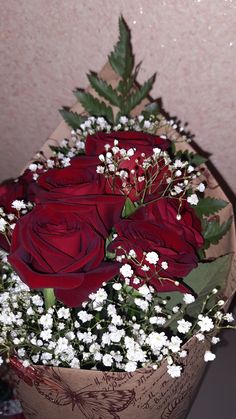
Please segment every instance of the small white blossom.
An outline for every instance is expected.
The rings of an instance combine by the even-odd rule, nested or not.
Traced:
[[[164,260],[161,264],[161,266],[163,270],[167,270],[168,268],[168,263],[165,261]]]
[[[172,336],[171,339],[170,344],[169,342],[168,347],[173,353],[177,353],[180,349],[180,346],[182,342],[182,340],[178,337],[176,336]]]
[[[205,340],[205,336],[201,333],[197,333],[196,336],[196,337],[198,340],[199,341],[204,341]]]
[[[129,252],[129,256],[133,258],[136,258],[137,257],[136,253],[132,248]]]
[[[99,165],[98,167],[97,165],[96,171],[97,173],[102,174],[105,172],[105,168],[104,167]]]
[[[143,285],[142,286],[138,288],[139,293],[144,297],[150,294],[150,292],[149,287],[145,284]]]
[[[226,313],[223,317],[223,319],[230,323],[233,322],[234,322],[234,317],[232,313]]]
[[[143,298],[135,298],[134,301],[134,303],[144,311],[147,311],[148,309],[148,303],[147,301],[142,299]]]
[[[47,329],[42,331],[41,330],[40,336],[43,340],[47,341],[51,339],[52,335],[52,331],[51,329]]]
[[[204,192],[205,191],[205,187],[204,183],[200,183],[197,188],[200,192]]]
[[[70,312],[69,308],[65,308],[64,307],[60,308],[57,312],[58,319],[59,318],[62,319],[60,318],[68,319],[70,316]]]
[[[175,306],[172,308],[172,312],[175,313],[179,312],[180,309],[179,306]]]
[[[214,344],[217,344],[220,340],[220,338],[218,337],[212,337],[211,341],[213,345]]]
[[[169,375],[173,378],[177,378],[181,376],[182,367],[178,365],[172,364],[173,365],[168,365],[167,367],[167,371]]]
[[[198,196],[195,194],[193,194],[187,197],[187,202],[191,204],[192,205],[197,205],[199,201]]]
[[[0,218],[0,232],[5,232],[6,226],[8,223],[2,218]]]
[[[20,210],[26,209],[26,206],[23,200],[14,200],[12,203],[11,207],[17,210],[18,211],[22,211]]]
[[[37,169],[37,164],[33,163],[29,165],[29,170],[33,172],[35,172]]]
[[[128,361],[125,365],[125,371],[128,372],[134,372],[137,368],[137,363],[132,361]]]
[[[126,278],[131,278],[134,272],[132,269],[131,265],[127,264],[124,264],[120,269],[120,273]]]
[[[154,352],[159,351],[165,346],[167,345],[167,337],[164,332],[159,333],[157,332],[151,332],[151,334],[149,334],[146,340],[146,342],[151,348]]]
[[[186,304],[190,304],[194,302],[195,301],[195,297],[191,294],[187,293],[185,293],[183,299],[185,303]]]
[[[199,328],[200,326],[200,331],[203,332],[208,332],[214,328],[214,324],[212,320],[212,319],[207,316],[202,316],[200,320],[198,322]]]
[[[121,124],[126,124],[128,122],[128,118],[125,116],[121,116],[119,120]]]
[[[121,290],[122,286],[123,285],[119,283],[115,283],[112,285],[113,289],[115,289],[117,291]]]
[[[103,364],[107,367],[108,367],[112,366],[113,360],[112,356],[108,354],[105,354],[102,359]]]
[[[212,351],[207,350],[204,355],[204,361],[206,362],[213,361],[216,357],[216,355],[211,352]]]
[[[141,268],[142,271],[147,272],[150,270],[150,267],[146,265],[143,265]]]
[[[157,265],[155,264],[158,262],[159,258],[158,254],[156,252],[152,251],[153,252],[148,252],[146,255],[145,259],[151,264]]]
[[[92,314],[88,314],[86,311],[79,311],[77,315],[79,318],[83,323],[88,321],[92,320],[93,316]]]
[[[53,168],[55,164],[54,160],[50,159],[49,160],[48,158],[47,163],[48,168]]]
[[[177,329],[179,332],[180,333],[184,334],[188,333],[192,325],[190,322],[183,319],[177,321],[178,324]]]

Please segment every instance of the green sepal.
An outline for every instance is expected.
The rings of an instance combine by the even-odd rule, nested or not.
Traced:
[[[130,198],[127,198],[125,202],[125,204],[122,211],[122,218],[127,218],[134,213],[137,209],[137,208],[131,200]]]

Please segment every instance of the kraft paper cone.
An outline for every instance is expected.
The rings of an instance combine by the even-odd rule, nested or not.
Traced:
[[[164,361],[156,371],[150,368],[141,369],[132,373],[122,372],[101,372],[93,370],[85,370],[65,368],[57,368],[36,366],[32,368],[14,367],[18,393],[26,419],[36,418],[41,419],[87,418],[114,419],[184,419],[186,416],[205,368],[204,353],[210,346],[210,338],[200,343],[194,336],[185,345],[188,354],[184,361],[183,373],[180,378],[172,379],[167,372],[167,365]],[[217,246],[211,246],[207,253],[207,258],[215,258],[229,253],[233,253],[232,264],[222,295],[226,301],[227,308],[236,288],[236,259],[235,228],[233,223],[230,230]],[[70,129],[63,120],[41,149],[48,158],[51,154],[49,144],[58,145],[63,138],[70,138]],[[204,166],[208,181],[207,195],[226,200],[228,199],[214,178],[205,165]],[[114,86],[119,79],[107,63],[99,75]],[[168,132],[169,138],[176,139],[179,134],[165,123],[165,119],[160,115],[164,126],[159,130],[159,134]],[[234,214],[230,203],[220,214],[221,223]],[[189,144],[178,142],[178,148],[194,150]],[[72,107],[72,111],[82,112],[82,106],[77,103]],[[148,101],[144,101],[135,111],[136,115],[140,113]]]
[[[204,352],[210,345],[207,341],[199,342],[196,338],[192,338],[184,347],[189,352],[185,360],[184,372],[180,378],[174,379],[168,375],[166,362],[162,363],[161,367],[156,370],[151,368],[141,369],[132,373],[120,372],[116,373],[64,368],[41,367],[37,366],[30,372],[30,367],[18,370],[19,377],[17,381],[19,398],[22,404],[26,419],[36,418],[41,419],[56,419],[73,418],[82,419],[86,418],[113,419],[152,419],[156,418],[165,419],[181,419],[185,418],[199,382],[205,369]]]

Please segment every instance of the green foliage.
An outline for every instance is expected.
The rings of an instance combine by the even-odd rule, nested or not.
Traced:
[[[204,197],[206,198],[200,198],[198,203],[197,206],[192,206],[194,209],[196,214],[200,219],[203,215],[208,216],[214,214],[224,208],[229,204],[225,201],[221,199],[217,199],[209,197]]]
[[[205,244],[204,248],[206,249],[212,244],[217,245],[223,237],[229,230],[232,224],[233,218],[234,217],[230,217],[227,221],[221,224],[220,223],[218,219],[208,220],[204,219],[202,222],[203,230],[203,236],[205,240]]]
[[[188,276],[184,278],[183,283],[191,288],[197,296],[196,300],[187,307],[187,314],[193,318],[196,319],[202,308],[203,304],[211,292],[215,288],[224,288],[225,284],[231,265],[232,255],[228,254],[217,259],[211,262],[203,263],[199,263],[198,267],[192,270]],[[174,292],[170,293],[162,293],[161,297],[168,300],[167,307],[170,311],[175,306],[183,303],[183,295],[179,292]],[[172,316],[171,321],[166,323],[164,327],[169,327],[171,330],[176,331],[177,321],[183,315],[180,313],[176,313],[176,316]],[[214,303],[212,300],[212,306]]]
[[[153,76],[148,79],[145,83],[132,94],[128,97],[126,102],[125,109],[125,114],[128,115],[131,111],[133,109],[140,103],[141,103],[143,99],[147,97],[149,93],[152,88],[153,84],[155,80],[155,73]]]
[[[110,54],[109,59],[110,64],[116,73],[120,75],[121,77],[125,79],[129,78],[132,72],[134,64],[134,58],[132,53],[131,38],[130,31],[125,21],[121,15],[119,22],[119,39],[115,47],[113,52]]]
[[[134,69],[134,57],[132,51],[131,38],[130,31],[122,15],[119,20],[119,39],[113,50],[109,56],[109,62],[115,72],[119,75],[120,79],[116,88],[114,88],[104,80],[99,77],[96,73],[92,72],[88,75],[88,79],[92,87],[100,97],[104,98],[109,104],[118,108],[118,112],[115,119],[117,124],[121,115],[130,116],[130,112],[147,97],[151,89],[155,79],[155,75],[148,79],[143,85],[138,88],[135,84],[136,79],[140,66],[140,62]],[[86,92],[81,89],[77,89],[74,93],[76,97],[82,105],[84,109],[88,114],[96,117],[103,116],[109,123],[114,123],[114,118],[111,106],[93,96],[91,93]],[[66,107],[60,111],[64,119],[73,129],[77,129],[84,120],[83,116],[70,111]],[[151,105],[144,112],[154,114],[157,110],[157,105]]]
[[[159,106],[157,102],[151,102],[150,104],[146,105],[144,110],[142,112],[142,116],[143,114],[144,118],[148,119],[153,115],[157,115],[160,111],[160,110]]]
[[[206,162],[208,159],[205,157],[196,153],[189,153],[190,155],[190,161],[193,165],[198,166]]]
[[[84,121],[86,118],[83,116],[82,116],[75,112],[70,111],[68,108],[62,108],[64,109],[60,109],[59,111],[65,121],[69,126],[75,130],[80,128],[80,126]]]
[[[80,89],[77,89],[74,93],[76,97],[82,105],[87,112],[91,115],[96,116],[102,116],[106,118],[109,122],[113,123],[114,118],[113,117],[113,112],[111,107],[106,105],[102,100],[102,102],[100,101],[96,98],[91,95],[91,94]]]
[[[116,90],[111,87],[113,86],[110,85],[105,81],[99,78],[95,73],[92,73],[87,76],[89,81],[91,85],[98,94],[107,100],[113,105],[119,107],[120,105],[120,96],[118,95]]]
[[[200,155],[196,153],[185,150],[186,151],[178,151],[177,155],[176,153],[176,158],[181,158],[185,159],[191,164],[197,167],[198,166],[204,163],[208,160],[207,158]]]

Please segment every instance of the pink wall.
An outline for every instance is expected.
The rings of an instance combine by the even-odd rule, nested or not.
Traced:
[[[86,73],[91,69],[99,71],[105,62],[108,53],[117,39],[118,31],[118,16],[122,12],[132,30],[134,49],[137,61],[142,60],[144,64],[140,73],[140,82],[157,70],[158,75],[153,92],[154,97],[162,96],[165,109],[172,115],[178,116],[183,122],[188,121],[191,132],[195,134],[198,144],[213,154],[212,160],[230,186],[236,191],[236,125],[235,110],[236,88],[236,0],[53,0],[1,0],[2,51],[1,58],[1,140],[0,175],[1,180],[11,176],[16,176],[29,159],[42,145],[60,121],[60,116],[56,110],[62,105],[72,105],[74,100],[71,91],[75,86],[86,87]]]

